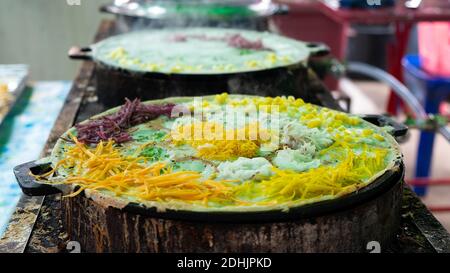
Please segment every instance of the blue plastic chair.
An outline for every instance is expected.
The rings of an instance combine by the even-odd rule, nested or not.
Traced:
[[[439,113],[439,107],[442,102],[450,96],[450,78],[445,78],[433,76],[421,69],[420,57],[416,55],[408,55],[403,58],[402,64],[404,69],[404,77],[405,83],[411,91],[419,100],[425,108],[425,111],[430,114],[435,114]],[[432,132],[421,132],[416,163],[416,170],[415,174],[417,178],[424,177],[428,177],[430,172],[435,134]],[[427,186],[421,186],[419,187],[415,187],[415,192],[420,196],[426,195]]]

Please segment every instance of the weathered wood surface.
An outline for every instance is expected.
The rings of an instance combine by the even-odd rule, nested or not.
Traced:
[[[212,250],[224,247],[224,242],[234,241],[234,245],[243,238],[213,237],[214,242],[219,243],[209,247],[211,226],[187,223],[182,223],[152,219],[144,219],[138,216],[118,214],[115,210],[109,209],[105,212],[90,201],[81,197],[73,199],[65,199],[61,203],[59,195],[46,197],[26,252],[64,252],[69,237],[62,226],[63,209],[69,210],[73,217],[65,221],[70,233],[87,234],[77,238],[72,234],[70,240],[79,239],[82,243],[82,251],[160,251],[176,250],[181,247],[171,236],[186,237],[190,231],[201,237],[199,244],[202,248]],[[433,252],[437,251],[414,223],[419,219],[425,219],[430,222],[429,232],[439,237],[441,242],[448,242],[448,235],[413,193],[406,186],[403,190],[409,194],[403,196],[403,203],[401,209],[401,227],[396,231],[396,235],[392,245],[387,249],[382,246],[382,251],[395,252]],[[69,104],[65,107],[58,121],[46,147],[50,149],[61,132],[72,125],[75,121],[79,121],[104,110],[103,106],[96,103],[93,94],[93,67],[89,64],[85,63],[75,83],[86,83],[78,86],[84,87],[72,101],[72,111]],[[312,90],[317,90],[317,98],[325,106],[336,109],[339,107],[328,92],[324,93],[318,81],[312,86]],[[262,227],[252,225],[245,228],[263,237],[267,235],[271,242],[273,232],[280,236],[275,225],[270,232]],[[113,33],[114,25],[111,21],[106,21],[101,24],[97,38],[105,37]],[[346,228],[350,230],[358,228],[357,219],[346,215],[347,226],[342,226],[340,230]],[[295,249],[295,245],[290,242],[271,251],[293,251],[306,249]],[[230,245],[227,250],[246,250],[247,246],[242,243],[240,246]],[[302,238],[288,232],[284,234],[296,242]],[[115,236],[108,235],[108,229],[115,225]],[[172,228],[177,225],[185,228],[183,234],[177,229]],[[345,238],[334,241],[346,244],[349,239]],[[293,229],[285,223],[278,227]],[[183,246],[184,251],[189,251],[189,246]],[[167,237],[171,240],[164,243],[163,239]],[[264,239],[266,248],[269,239]],[[374,219],[372,215],[367,215],[368,219]],[[136,242],[135,238],[139,238],[140,246]],[[180,243],[185,244],[189,241],[184,240]],[[117,222],[112,222],[113,218],[117,218]],[[83,210],[83,215],[76,215]],[[323,246],[328,246],[323,239]],[[66,211],[65,218],[70,215]],[[223,237],[228,233],[223,231]],[[157,233],[150,236],[152,231]],[[307,232],[306,229],[298,232]],[[92,242],[86,239],[93,238]],[[310,238],[315,238],[312,233]],[[391,234],[385,234],[388,238]],[[378,206],[374,205],[373,210]]]
[[[59,252],[64,250],[68,237],[62,227],[61,214],[61,195],[53,195],[51,196],[46,196],[40,212],[40,216],[37,220],[27,248],[27,252]],[[89,92],[92,92],[92,79],[94,76],[94,64],[91,62],[84,62],[81,67],[77,76],[74,81],[72,88],[69,93],[65,103],[55,123],[42,153],[42,157],[49,155],[54,145],[60,136],[72,126],[76,120],[83,102],[89,97]],[[102,21],[94,41],[98,41],[112,35],[115,29],[113,21]],[[60,56],[63,58],[66,56]]]

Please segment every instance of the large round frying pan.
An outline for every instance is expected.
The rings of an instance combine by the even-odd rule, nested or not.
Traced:
[[[249,222],[272,222],[296,220],[346,210],[369,201],[383,194],[402,183],[404,175],[404,168],[402,158],[394,137],[398,137],[406,134],[408,128],[384,116],[373,115],[361,116],[369,126],[386,136],[392,146],[394,153],[398,155],[397,159],[382,173],[375,177],[372,182],[359,188],[358,190],[345,194],[334,199],[324,200],[308,204],[304,204],[292,207],[287,211],[283,209],[273,208],[269,210],[227,211],[202,211],[174,210],[166,209],[162,211],[154,207],[147,207],[141,204],[129,203],[125,206],[113,200],[107,203],[125,213],[144,215],[148,217],[177,220],[195,221],[244,223]],[[63,144],[69,133],[74,133],[75,128],[71,128],[61,138],[55,146],[51,157],[23,164],[15,168],[14,172],[20,186],[25,194],[35,196],[52,194],[72,191],[71,186],[64,185],[54,186],[37,182],[32,174],[37,175],[48,172],[58,159],[58,155]],[[183,102],[188,98],[173,98],[162,100],[145,102],[151,104],[172,103]],[[378,127],[391,126],[393,129],[390,136]],[[94,198],[95,194],[91,193],[89,197],[95,200],[102,200],[101,204],[105,204],[105,197]],[[97,116],[93,119],[118,111],[118,107]]]
[[[323,56],[329,54],[329,49],[321,43],[306,43],[268,33],[230,29],[202,28],[191,28],[189,29],[172,29],[136,32],[115,36],[85,48],[74,47],[69,52],[69,58],[93,61],[96,65],[96,90],[100,103],[110,107],[120,105],[125,98],[157,99],[166,97],[206,95],[223,92],[272,96],[283,95],[292,95],[297,96],[306,92],[305,83],[307,76],[307,66],[310,58]],[[287,50],[293,53],[292,59],[285,63],[269,66],[230,70],[232,71],[206,71],[190,72],[150,71],[136,67],[125,66],[112,62],[105,57],[105,50],[121,45],[131,43],[136,51],[144,52],[148,48],[147,54],[153,54],[152,50],[156,48],[163,48],[167,45],[168,58],[173,58],[169,55],[177,55],[176,50],[171,51],[170,46],[171,41],[167,41],[167,37],[181,34],[185,35],[202,33],[223,36],[237,34],[252,40],[260,40],[277,53],[278,51]],[[183,56],[200,55],[209,58],[223,58],[213,45],[209,44],[198,50],[194,49]],[[250,57],[242,56],[243,60]],[[156,49],[155,55],[160,54]]]
[[[87,195],[81,194],[72,198],[63,198],[61,207],[62,223],[70,239],[80,242],[83,252],[156,252],[171,253],[194,252],[247,252],[365,252],[369,242],[376,241],[385,249],[395,236],[399,225],[404,172],[404,166],[400,155],[386,170],[375,177],[368,185],[336,198],[292,207],[288,210],[275,209],[256,211],[219,211],[159,210],[151,206],[146,207],[136,203],[129,203],[123,207],[95,198],[91,193]],[[13,170],[24,193],[30,195],[44,195],[58,193],[65,189],[37,183],[29,173],[40,174],[47,172],[52,167],[47,158],[18,166]],[[403,136],[408,129],[383,116],[364,116],[363,119],[373,124],[373,128],[389,125],[393,127],[392,136]],[[399,149],[393,138],[380,131],[392,144],[393,149]],[[184,98],[172,98],[161,102],[179,102]],[[118,110],[111,109],[107,114]]]

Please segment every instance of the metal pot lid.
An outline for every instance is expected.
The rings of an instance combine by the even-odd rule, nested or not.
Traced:
[[[102,11],[114,14],[153,19],[176,18],[220,19],[224,20],[232,18],[243,18],[252,17],[271,16],[279,10],[279,5],[273,3],[269,0],[221,0],[217,1],[209,0],[189,0],[185,1],[175,0],[170,1],[152,0],[116,0],[112,3],[101,7]]]
[[[92,46],[92,56],[95,60],[112,67],[124,69],[135,72],[154,72],[168,74],[202,75],[244,73],[302,64],[312,55],[327,51],[327,47],[320,44],[302,42],[266,32],[261,32],[232,29],[210,28],[188,28],[186,29],[170,29],[134,32],[112,37],[102,41]]]

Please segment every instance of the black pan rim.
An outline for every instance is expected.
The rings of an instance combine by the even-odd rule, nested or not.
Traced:
[[[93,58],[93,61],[96,65],[96,69],[103,69],[115,72],[124,74],[135,77],[146,78],[159,79],[178,80],[189,79],[194,80],[196,79],[201,80],[206,78],[213,79],[219,79],[236,77],[249,76],[262,76],[268,74],[287,71],[291,71],[305,67],[307,67],[307,61],[302,61],[288,65],[249,71],[240,71],[225,73],[196,74],[194,73],[190,74],[186,73],[169,73],[161,72],[141,71],[129,69],[119,66],[114,66],[103,62],[97,59]]]

